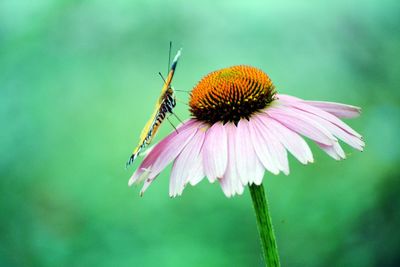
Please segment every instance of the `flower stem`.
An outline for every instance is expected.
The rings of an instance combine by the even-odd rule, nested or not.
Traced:
[[[263,185],[262,184],[258,186],[254,184],[249,186],[250,191],[255,212],[257,221],[258,229],[262,245],[263,252],[266,266],[271,267],[279,267],[280,265],[278,250],[274,232],[271,219],[268,208],[268,204]]]

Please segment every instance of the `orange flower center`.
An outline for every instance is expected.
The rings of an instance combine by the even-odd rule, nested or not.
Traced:
[[[268,75],[254,67],[241,65],[226,68],[212,72],[203,78],[194,88],[191,93],[189,102],[190,110],[193,116],[199,120],[205,121],[212,124],[218,121],[227,122],[233,122],[236,124],[242,118],[249,119],[251,115],[260,110],[265,108],[273,99],[274,95],[274,87]]]

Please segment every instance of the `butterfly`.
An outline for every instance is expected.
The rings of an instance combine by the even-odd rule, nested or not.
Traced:
[[[159,97],[156,103],[154,111],[151,117],[146,124],[141,133],[139,143],[134,150],[127,163],[126,162],[126,167],[132,164],[142,150],[149,145],[157,132],[162,122],[163,122],[167,115],[174,114],[173,109],[176,105],[176,99],[174,94],[174,90],[171,86],[171,84],[176,68],[179,59],[181,54],[181,49],[179,49],[173,60],[173,61],[170,67]],[[171,50],[171,44],[170,47]]]

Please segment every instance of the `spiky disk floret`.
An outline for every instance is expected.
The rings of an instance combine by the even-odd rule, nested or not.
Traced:
[[[189,104],[192,115],[197,119],[212,124],[218,121],[226,122],[233,122],[236,124],[242,118],[249,119],[250,116],[260,110],[264,109],[274,99],[274,87],[268,75],[256,68],[251,66],[239,65],[215,71],[204,77],[195,87],[191,92]]]

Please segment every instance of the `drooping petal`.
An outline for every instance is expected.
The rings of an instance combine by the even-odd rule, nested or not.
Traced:
[[[257,156],[253,146],[252,141],[250,137],[250,128],[249,124],[252,122],[245,119],[241,119],[238,124],[236,131],[236,140],[235,147],[237,163],[237,168],[239,176],[243,185],[252,184],[260,181],[263,177],[264,173],[264,169]]]
[[[144,195],[144,193],[154,180],[155,179],[149,179],[147,178],[144,182],[141,190],[139,195],[142,196]]]
[[[235,145],[236,127],[233,123],[228,123],[224,126],[226,130],[228,144],[228,162],[225,173],[221,179],[219,179],[224,194],[228,197],[234,196],[236,194],[242,194],[244,190],[244,186],[241,182],[236,166],[237,163]]]
[[[129,187],[130,186],[135,183],[139,183],[144,180],[143,178],[143,174],[146,173],[146,180],[150,172],[150,167],[153,165],[159,154],[162,150],[162,148],[166,142],[168,142],[167,137],[156,145],[155,146],[156,150],[152,149],[150,153],[145,157],[143,161],[136,170],[131,177],[128,182]]]
[[[170,196],[174,197],[182,193],[187,179],[192,173],[197,164],[196,160],[198,159],[200,152],[202,146],[204,141],[205,132],[199,129],[196,134],[192,138],[183,149],[182,151],[175,160],[173,166],[171,173],[170,180]]]
[[[285,111],[290,112],[296,113],[298,117],[304,116],[308,117],[331,133],[333,135],[354,148],[363,151],[364,143],[359,134],[354,131],[351,131],[342,125],[338,123],[329,116],[318,116],[317,111],[310,109],[304,105],[295,103],[295,105],[302,108],[296,108],[296,106],[288,106],[284,107]],[[329,145],[316,141],[321,148],[332,157],[336,159],[345,159],[345,154],[343,150],[340,145],[336,142]]]
[[[201,124],[197,122],[194,122],[189,125],[190,126],[178,128],[178,132],[174,132],[174,137],[170,139],[160,147],[160,151],[157,158],[154,162],[150,168],[150,173],[148,177],[145,181],[142,189],[140,194],[142,195],[151,183],[166,166],[177,157],[177,156],[183,149],[189,141],[194,135],[197,131]],[[149,153],[149,157],[150,155],[153,151]],[[155,146],[154,150],[157,148]]]
[[[174,131],[165,138],[155,145],[154,145],[150,151],[145,157],[143,161],[131,177],[128,183],[129,187],[130,186],[135,183],[139,183],[139,180],[144,180],[139,178],[145,171],[146,169],[148,173],[150,169],[151,171],[151,167],[155,162],[158,158],[160,154],[165,148],[170,141],[176,137],[177,133],[178,132]],[[179,131],[184,131],[189,128],[193,127],[194,123],[195,125],[195,120],[190,120],[186,121],[176,129]]]
[[[361,108],[356,106],[349,105],[338,103],[333,102],[315,101],[303,101],[306,103],[317,108],[319,108],[339,118],[354,118],[359,116],[361,112]]]
[[[358,137],[351,134],[336,125],[317,116],[312,114],[310,114],[311,118],[318,122],[318,123],[324,127],[329,131],[335,136],[344,142],[356,149],[363,152],[363,148],[365,145],[364,141]]]
[[[204,171],[210,182],[214,182],[216,178],[219,178],[223,176],[227,167],[228,157],[228,144],[227,135],[225,127],[222,123],[218,122],[211,127],[207,130],[202,150],[203,161],[204,167]]]
[[[178,130],[179,132],[169,142],[165,144],[165,146],[154,163],[151,168],[151,173],[149,177],[151,179],[155,177],[172,161],[173,161],[195,134],[200,126],[196,122],[192,127]]]
[[[252,182],[257,185],[261,185],[263,180],[265,170],[263,165],[257,157],[256,162],[256,164],[254,176],[253,181],[249,180],[251,186]]]
[[[239,121],[237,126],[235,138],[235,157],[237,160],[237,170],[241,181],[243,185],[248,184],[249,176],[253,176],[252,172],[254,171],[253,164],[255,160],[256,156],[252,146],[250,138],[248,138],[249,135],[247,127],[248,122],[245,118]]]
[[[277,166],[280,171],[287,175],[289,174],[289,169],[287,155],[287,151],[279,140],[272,132],[266,124],[265,124],[261,115],[254,117],[253,121],[261,136],[262,136],[263,140],[260,140],[259,145],[262,149],[268,150],[271,156],[275,166]]]
[[[278,174],[279,172],[279,167],[275,165],[275,160],[273,159],[274,155],[272,155],[266,144],[267,144],[268,140],[265,140],[263,136],[260,131],[259,127],[256,126],[257,123],[258,122],[252,119],[251,123],[249,123],[250,136],[252,143],[254,149],[259,160],[267,170],[274,174]]]
[[[142,172],[135,182],[136,183],[140,183],[146,180],[147,178],[148,180],[148,177],[151,171],[150,169],[142,169]]]
[[[275,107],[271,107],[265,110],[265,113],[279,122],[283,124],[292,130],[301,134],[319,143],[327,145],[331,145],[335,142],[337,142],[337,140],[329,131],[313,120],[308,116],[295,112],[291,109],[287,107],[283,106],[277,106]]]
[[[288,105],[300,110],[316,115],[336,125],[344,130],[349,133],[357,137],[361,138],[361,135],[358,133],[345,123],[339,119],[335,116],[323,110],[324,109],[317,108],[304,102],[305,101],[300,101],[296,99],[284,97],[283,98],[281,97],[279,101],[284,104]]]
[[[282,94],[277,94],[277,99],[287,101],[295,101],[302,102],[304,103],[323,110],[339,118],[354,118],[359,116],[361,112],[361,108],[356,106],[349,105],[340,103],[323,101],[317,101],[303,100],[303,99],[288,95]]]
[[[279,122],[273,119],[267,115],[263,115],[263,119],[264,123],[279,140],[291,154],[299,160],[302,164],[306,164],[309,162],[313,162],[313,156],[311,151],[308,145],[302,137]]]
[[[185,184],[189,183],[193,186],[200,182],[205,176],[205,175],[202,158],[202,154],[200,153],[194,161],[194,165],[192,170],[191,171],[189,176],[187,176],[187,178],[185,182]]]
[[[334,159],[337,160],[345,159],[346,157],[345,153],[344,152],[339,143],[335,143],[334,145],[330,146],[329,146],[322,144],[317,143],[318,146],[323,150],[330,156]]]

